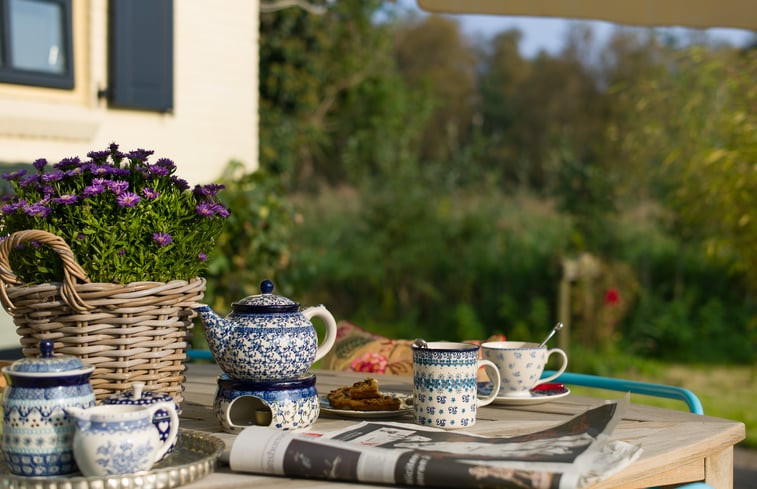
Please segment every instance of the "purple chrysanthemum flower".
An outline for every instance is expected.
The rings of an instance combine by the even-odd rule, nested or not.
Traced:
[[[129,182],[122,180],[113,180],[109,181],[106,181],[106,185],[110,191],[117,195],[121,195],[127,190],[129,186]]]
[[[155,199],[159,197],[160,193],[153,189],[149,187],[142,188],[142,192],[145,197],[149,199]]]
[[[22,209],[26,204],[25,200],[20,200],[20,201],[3,205],[0,209],[3,214],[10,214],[14,213],[20,209]]]
[[[104,150],[100,151],[91,151],[87,153],[87,157],[88,157],[95,161],[99,163],[101,163],[106,160],[109,155],[111,154],[109,150]]]
[[[115,177],[129,177],[131,174],[130,170],[127,168],[113,167],[111,171],[111,175]]]
[[[86,235],[82,233],[78,233],[77,235],[77,239],[82,240],[84,240],[86,237]]]
[[[166,246],[172,242],[172,238],[171,234],[158,232],[153,234],[152,238],[156,243],[162,247]]]
[[[213,203],[204,201],[196,205],[195,209],[197,214],[201,216],[210,218],[215,214],[214,205]]]
[[[82,174],[86,164],[82,165],[82,166],[70,169],[65,172],[65,176],[70,177],[80,175]]]
[[[133,150],[127,154],[127,157],[132,160],[138,160],[143,162],[147,160],[149,156],[155,152],[152,150],[147,150],[140,148],[136,149],[138,150]]]
[[[57,163],[52,166],[55,168],[64,171],[75,168],[79,166],[81,161],[79,157],[71,157],[69,158],[65,158],[61,160]]]
[[[78,196],[74,194],[65,194],[53,199],[52,202],[56,204],[69,205],[76,203],[78,200]]]
[[[155,166],[159,166],[164,168],[170,172],[170,171],[175,169],[176,167],[173,161],[167,158],[159,158],[155,164]]]
[[[161,177],[170,175],[169,174],[169,170],[166,168],[162,166],[156,165],[152,165],[147,168],[149,175],[154,176]]]
[[[52,172],[40,175],[40,178],[43,183],[50,183],[57,182],[63,179],[65,175],[62,171],[57,170]]]
[[[102,165],[96,165],[91,168],[91,174],[98,176],[107,176],[111,174],[113,169],[111,165],[104,164]]]
[[[180,178],[175,176],[171,176],[171,182],[178,188],[182,191],[189,189],[189,185],[186,180]]]
[[[49,216],[52,211],[45,203],[41,202],[35,202],[37,203],[29,204],[25,205],[23,209],[26,214],[31,217],[45,217]]]
[[[103,184],[93,183],[93,184],[85,187],[82,191],[82,197],[86,198],[103,193],[105,191],[105,187]]]
[[[23,188],[33,187],[38,185],[39,179],[39,174],[29,175],[25,176],[19,180],[19,185]]]
[[[32,163],[33,167],[39,171],[40,172],[42,172],[44,168],[47,164],[47,160],[44,158],[39,158]]]
[[[126,250],[122,248],[123,249],[119,249],[117,252],[118,255],[122,256],[126,255]]]
[[[53,195],[57,193],[56,189],[53,186],[47,185],[41,187],[41,191],[47,196]]]
[[[222,205],[215,202],[214,207],[214,213],[223,218],[224,218],[228,217],[230,213],[229,210]]]
[[[22,169],[17,170],[9,173],[6,173],[2,174],[2,178],[9,181],[14,181],[19,180],[26,175],[27,171],[27,170],[22,168]]]
[[[221,190],[226,187],[221,184],[210,184],[202,186],[197,184],[193,190],[193,194],[198,198],[202,198],[211,199]]]
[[[197,256],[200,261],[206,261],[207,257],[205,253],[200,252]]]
[[[117,204],[121,207],[128,207],[133,208],[136,204],[140,202],[141,198],[135,193],[131,192],[125,192],[120,194],[116,199]]]

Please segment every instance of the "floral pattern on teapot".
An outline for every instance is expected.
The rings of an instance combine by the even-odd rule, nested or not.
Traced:
[[[313,363],[324,356],[332,347],[336,338],[336,323],[330,312],[321,305],[300,310],[299,304],[283,297],[272,294],[274,284],[267,280],[260,284],[261,294],[248,297],[234,303],[230,314],[223,319],[204,304],[195,308],[204,324],[209,348],[219,366],[234,379],[274,382],[300,378],[307,375]],[[317,333],[310,319],[319,316],[326,325],[326,334],[319,346]]]

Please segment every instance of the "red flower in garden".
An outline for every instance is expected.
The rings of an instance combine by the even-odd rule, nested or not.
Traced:
[[[604,298],[604,305],[614,305],[620,302],[620,298],[618,290],[614,288],[611,288],[606,291]]]

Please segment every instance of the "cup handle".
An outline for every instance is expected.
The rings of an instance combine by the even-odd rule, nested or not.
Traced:
[[[556,353],[563,357],[563,361],[561,366],[556,373],[552,375],[545,378],[541,379],[534,384],[534,387],[541,384],[547,383],[554,380],[558,377],[565,371],[567,367],[568,361],[566,353],[562,350],[558,348],[555,348],[548,351],[547,356],[547,361],[552,353]]]
[[[156,453],[153,458],[152,465],[159,461],[168,451],[177,438],[179,427],[179,420],[174,402],[170,401],[163,401],[151,405],[151,414],[150,419],[154,418],[156,412],[161,409],[169,413],[170,421],[170,426],[168,436],[164,443]]]
[[[308,307],[301,312],[309,320],[313,317],[319,317],[324,320],[326,327],[326,332],[324,337],[317,349],[314,361],[317,361],[324,357],[332,348],[335,342],[337,334],[337,327],[336,322],[333,316],[323,305]]]
[[[489,394],[485,396],[479,396],[477,399],[477,407],[485,406],[491,403],[497,396],[499,392],[501,380],[499,371],[495,364],[488,360],[483,359],[478,361],[478,367],[483,367],[493,384],[493,388]]]

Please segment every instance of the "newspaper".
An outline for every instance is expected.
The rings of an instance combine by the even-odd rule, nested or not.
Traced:
[[[229,462],[232,471],[321,479],[410,486],[469,488],[562,489],[581,488],[603,479],[625,467],[638,458],[642,450],[639,446],[619,441],[610,441],[609,436],[620,419],[628,403],[628,398],[588,410],[559,425],[539,432],[509,437],[487,437],[459,431],[445,431],[406,423],[384,422],[362,422],[337,431],[325,433],[293,433],[252,426],[242,431],[232,445]]]

